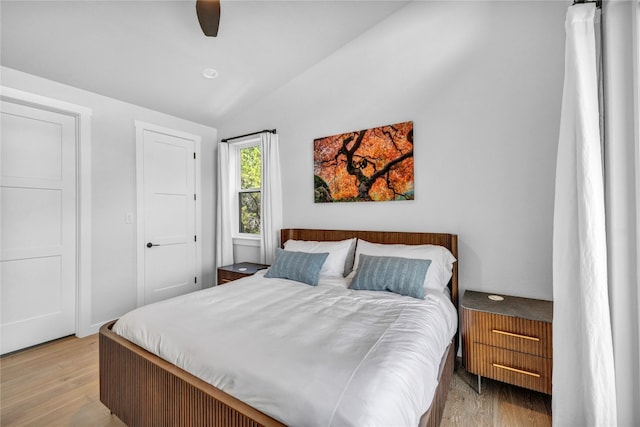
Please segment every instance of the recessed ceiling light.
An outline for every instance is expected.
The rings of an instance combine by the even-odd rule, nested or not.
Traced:
[[[208,79],[213,79],[217,77],[218,77],[218,72],[216,69],[210,68],[205,68],[202,72],[203,77],[207,78]]]

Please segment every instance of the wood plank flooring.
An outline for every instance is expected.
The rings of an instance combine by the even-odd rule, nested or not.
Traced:
[[[443,416],[441,427],[470,426],[551,426],[551,396],[537,392],[485,378],[482,379],[482,394],[477,394],[477,376],[466,372],[458,360],[451,384]]]
[[[98,352],[98,334],[81,339],[69,337],[0,358],[0,426],[73,426],[82,427],[125,426],[118,418],[111,415],[109,410],[99,401]]]
[[[98,335],[94,335],[81,339],[70,337],[0,358],[0,426],[49,426],[107,427],[125,426],[99,402],[98,375]],[[465,372],[463,368],[458,367],[453,377],[441,426],[551,426],[551,397],[483,378],[483,388],[481,396],[476,393],[476,377]]]

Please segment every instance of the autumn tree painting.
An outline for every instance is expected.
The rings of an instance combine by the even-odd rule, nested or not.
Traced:
[[[401,123],[321,138],[314,140],[314,190],[316,203],[362,201],[414,200],[413,121]]]

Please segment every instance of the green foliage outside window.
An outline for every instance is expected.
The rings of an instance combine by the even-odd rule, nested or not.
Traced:
[[[239,198],[240,220],[239,229],[240,233],[259,234],[260,232],[261,170],[261,152],[259,146],[251,146],[240,150],[240,189]]]

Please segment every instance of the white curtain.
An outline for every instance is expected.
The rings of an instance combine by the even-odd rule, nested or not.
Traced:
[[[271,264],[275,257],[276,248],[279,248],[279,234],[283,224],[282,193],[278,135],[267,132],[261,134],[262,178],[261,211],[260,215],[261,223],[260,256],[260,262],[264,264]]]
[[[227,143],[222,142],[218,144],[218,163],[217,186],[216,233],[216,261],[217,267],[234,263],[233,251],[232,228],[234,226],[231,211],[232,195],[233,191],[231,179],[235,174],[235,168],[236,162],[231,161],[229,147]]]
[[[617,396],[617,421],[620,426],[640,426],[640,252],[639,244],[640,240],[640,0],[628,1],[606,1],[603,5],[603,39],[605,91],[605,194],[607,221],[607,237],[609,286]]]
[[[566,18],[565,75],[556,174],[553,244],[553,287],[554,303],[553,346],[553,395],[552,400],[553,422],[555,426],[573,425],[588,426],[616,426],[616,391],[608,291],[604,193],[599,98],[599,41],[600,13],[593,3],[570,6]]]

